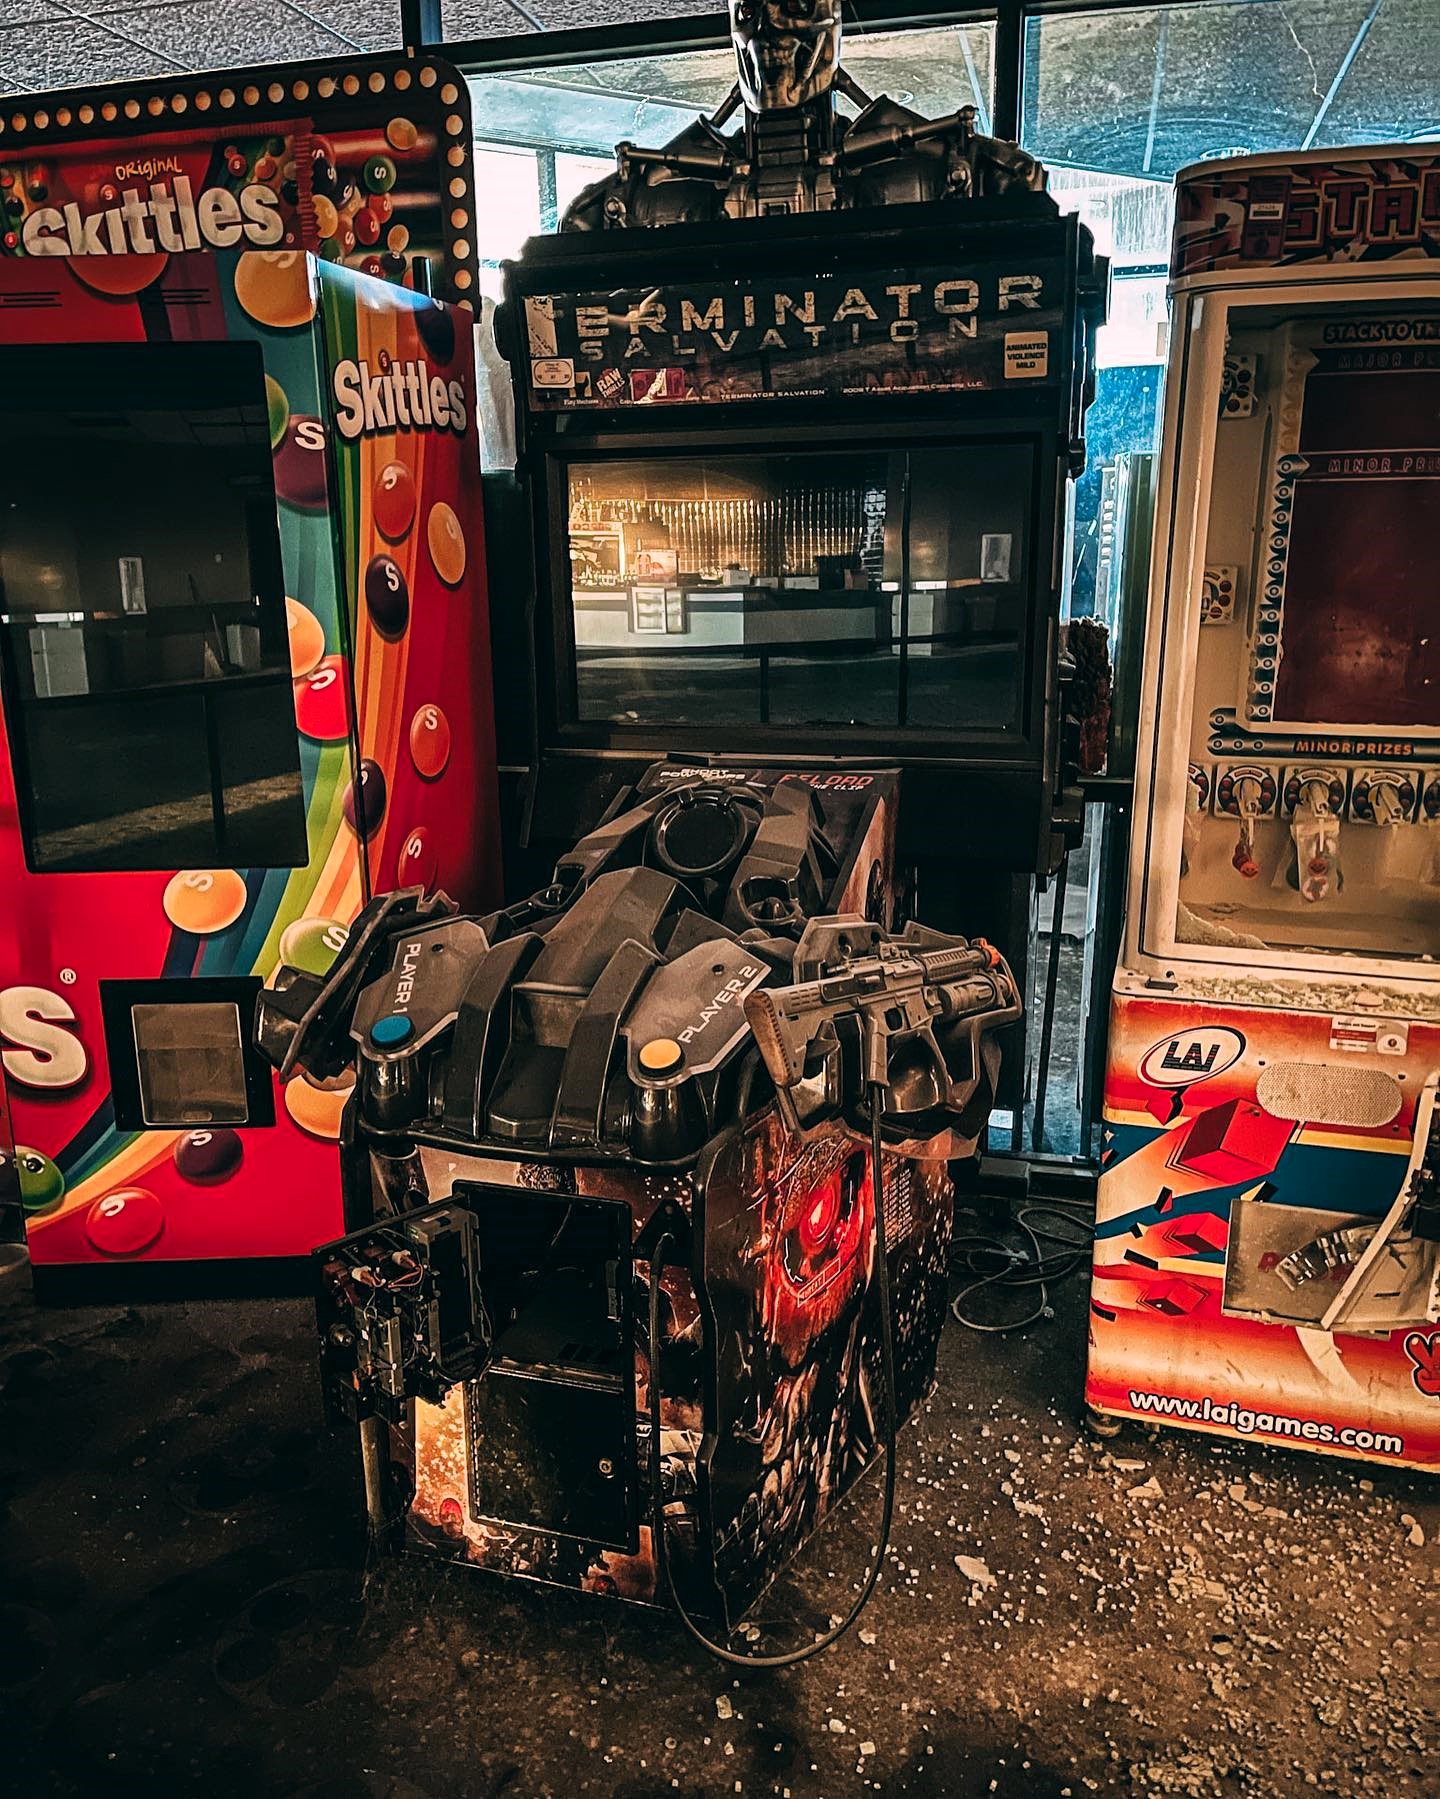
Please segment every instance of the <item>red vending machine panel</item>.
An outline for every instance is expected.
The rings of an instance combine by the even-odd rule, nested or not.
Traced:
[[[335,1143],[346,1093],[274,1078],[250,1046],[254,995],[281,963],[323,968],[369,894],[400,886],[441,887],[475,906],[499,895],[492,709],[470,313],[295,251],[157,256],[37,257],[0,263],[0,335],[11,349],[0,438],[0,891],[0,1049],[26,1235],[41,1291],[63,1270],[300,1256],[344,1229]]]

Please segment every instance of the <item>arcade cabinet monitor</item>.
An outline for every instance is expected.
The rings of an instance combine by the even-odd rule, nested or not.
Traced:
[[[573,719],[583,725],[742,729],[749,726],[946,730],[1013,732],[1020,726],[1032,547],[1028,499],[1036,483],[1034,444],[1013,441],[852,450],[730,451],[571,461],[564,467],[570,579],[560,617],[573,651]]]

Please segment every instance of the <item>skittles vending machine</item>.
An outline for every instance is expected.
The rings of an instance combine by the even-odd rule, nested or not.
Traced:
[[[38,1292],[57,1295],[101,1286],[120,1267],[193,1286],[206,1263],[302,1256],[345,1228],[335,1147],[345,1086],[277,1081],[251,1043],[255,996],[280,965],[322,971],[345,943],[349,920],[379,890],[440,887],[478,902],[498,897],[498,832],[470,313],[294,250],[31,258],[0,261],[0,335],[7,346],[0,511],[0,1035],[10,1141]]]
[[[1179,176],[1172,329],[1127,923],[1112,1016],[1086,1397],[1095,1412],[1426,1468],[1440,1466],[1440,1130],[1433,1119],[1440,1051],[1440,525],[1440,147],[1424,146],[1209,163]]]

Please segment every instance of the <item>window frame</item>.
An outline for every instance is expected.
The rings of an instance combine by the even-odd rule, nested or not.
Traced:
[[[729,47],[728,13],[718,12],[624,24],[579,27],[544,33],[450,40],[442,34],[404,37],[408,48],[443,47],[447,56],[465,76],[499,74]],[[868,31],[900,31],[950,25],[994,25],[991,106],[992,132],[1002,138],[1021,142],[1026,37],[1030,20],[1066,14],[1111,14],[1155,10],[1157,5],[1172,4],[1190,7],[1235,4],[1235,0],[1037,0],[1001,0],[986,6],[923,5],[913,0],[854,0],[846,7],[845,30],[853,38]],[[402,19],[420,19],[430,11],[430,0],[402,0]]]

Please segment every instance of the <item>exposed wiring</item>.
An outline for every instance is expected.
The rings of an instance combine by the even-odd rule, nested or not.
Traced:
[[[870,1095],[872,1180],[876,1227],[876,1281],[880,1313],[882,1386],[881,1421],[886,1462],[882,1511],[875,1554],[859,1593],[845,1617],[812,1643],[787,1652],[741,1654],[712,1639],[690,1614],[679,1595],[670,1566],[661,1468],[660,1281],[667,1253],[675,1244],[669,1232],[658,1237],[650,1259],[649,1308],[649,1404],[651,1424],[650,1462],[653,1535],[657,1574],[669,1589],[673,1606],[688,1634],[711,1655],[730,1665],[769,1668],[787,1667],[803,1662],[836,1643],[854,1624],[872,1596],[888,1553],[896,1488],[896,1432],[893,1341],[884,1214],[881,1132],[884,1087],[873,1087]]]
[[[1089,1263],[1094,1232],[1091,1208],[1079,1202],[1040,1198],[1018,1206],[1010,1227],[1024,1239],[1024,1247],[1007,1242],[999,1232],[956,1236],[951,1243],[951,1272],[961,1278],[972,1276],[951,1300],[951,1314],[965,1328],[988,1334],[1009,1334],[1051,1317],[1050,1289]],[[1022,1317],[1004,1321],[986,1321],[966,1313],[965,1300],[984,1289],[1006,1292],[1038,1290],[1036,1306]]]

